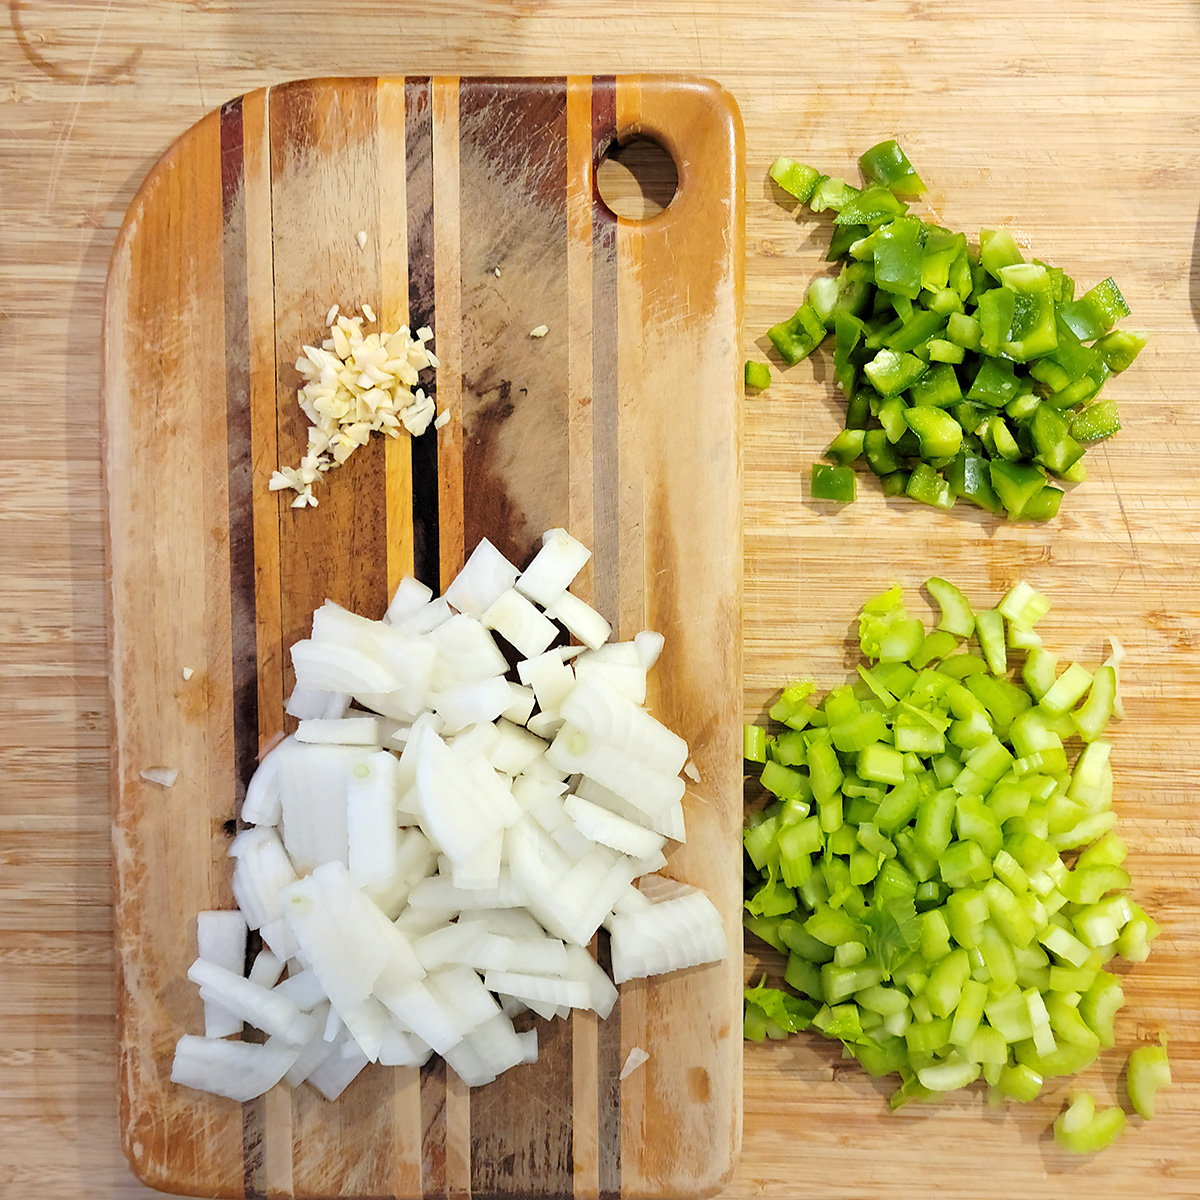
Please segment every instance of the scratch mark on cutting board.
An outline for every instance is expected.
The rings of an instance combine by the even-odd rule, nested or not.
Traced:
[[[55,77],[78,84],[78,93],[68,121],[58,136],[47,185],[46,210],[50,210],[56,197],[57,183],[62,170],[88,85],[93,81],[96,60],[112,6],[112,0],[107,0],[101,15],[99,24],[86,69],[82,78],[70,76],[62,72],[56,72]],[[124,71],[136,61],[141,52],[139,47],[119,69],[118,74]],[[18,21],[19,0],[10,0],[10,9],[14,18],[14,30]],[[108,73],[94,77],[96,83],[111,81]]]
[[[10,0],[10,21],[18,44],[27,60],[40,71],[52,78],[67,83],[86,85],[89,81],[102,84],[115,82],[124,74],[131,74],[142,53],[142,47],[137,47],[120,63],[90,80],[88,75],[80,76],[66,71],[49,60],[32,46],[32,39],[24,27],[21,11],[21,0]]]

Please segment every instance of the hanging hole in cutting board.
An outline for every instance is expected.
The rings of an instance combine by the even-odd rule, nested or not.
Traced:
[[[600,197],[616,216],[633,221],[647,220],[667,208],[674,198],[678,188],[678,171],[672,155],[659,141],[645,134],[638,134],[623,142],[614,141],[597,168],[596,183]]]

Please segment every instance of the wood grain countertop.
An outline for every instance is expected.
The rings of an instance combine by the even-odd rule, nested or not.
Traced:
[[[1169,1029],[1177,1084],[1161,1101],[1162,1115],[1098,1159],[1067,1163],[1043,1135],[1066,1090],[1059,1086],[1029,1114],[991,1113],[978,1095],[892,1117],[876,1086],[815,1040],[746,1048],[744,1151],[728,1199],[749,1197],[1002,1196],[1195,1196],[1200,1190],[1195,1144],[1200,1127],[1200,599],[1200,500],[1195,459],[1200,440],[1200,275],[1194,259],[1200,198],[1200,8],[1183,0],[1014,0],[1001,7],[913,0],[821,0],[769,8],[719,0],[439,0],[332,4],[325,0],[9,0],[0,35],[0,404],[6,419],[5,487],[0,492],[0,1196],[46,1200],[149,1196],[124,1165],[117,1136],[111,906],[108,695],[99,404],[101,297],[116,230],[141,178],[174,138],[222,101],[269,83],[318,75],[684,72],[714,77],[735,95],[745,119],[748,175],[745,352],[760,357],[764,330],[792,310],[821,257],[812,222],[797,222],[774,201],[764,173],[775,154],[789,151],[834,173],[854,174],[856,154],[883,137],[898,136],[932,187],[927,206],[955,229],[999,225],[1087,285],[1113,274],[1152,342],[1132,370],[1109,386],[1123,408],[1124,432],[1089,458],[1090,477],[1049,527],[1016,527],[884,501],[867,480],[853,509],[832,514],[808,501],[804,475],[839,426],[839,410],[821,364],[796,367],[745,408],[745,709],[754,716],[788,675],[840,682],[850,662],[846,639],[861,598],[896,578],[910,589],[939,572],[985,601],[1023,574],[1056,602],[1047,626],[1061,651],[1099,662],[1106,630],[1127,646],[1127,718],[1116,734],[1115,774],[1135,893],[1165,928],[1150,960],[1127,976],[1122,1046]],[[1111,1064],[1090,1081],[1113,1092],[1118,1068]]]

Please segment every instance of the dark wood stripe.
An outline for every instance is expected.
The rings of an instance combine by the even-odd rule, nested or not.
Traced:
[[[620,609],[618,515],[618,458],[617,245],[615,218],[600,197],[595,182],[599,172],[593,170],[593,398],[592,402],[594,535],[593,556],[595,606],[618,630]],[[607,1019],[598,1023],[598,1049],[599,1193],[602,1200],[617,1200],[621,1192],[621,1115],[619,1075],[621,1064],[621,1008],[619,1000]],[[602,75],[593,81],[592,124],[594,162],[597,167],[616,139],[616,78]],[[597,960],[611,974],[608,932],[600,930]]]
[[[485,536],[518,565],[529,561],[545,528],[567,524],[569,507],[568,436],[567,140],[565,80],[470,79],[462,81],[459,102],[462,322],[464,538],[468,552]],[[573,1038],[570,1020],[538,1021],[539,1059],[471,1092],[471,1190],[474,1197],[569,1196],[573,1193]],[[527,334],[538,322],[551,326],[551,334],[539,342]]]
[[[408,221],[409,302],[409,326],[414,332],[425,325],[433,330],[436,353],[433,210],[434,206],[431,93],[429,79],[405,80],[405,160]],[[414,557],[414,575],[436,591],[440,591],[438,456],[436,431],[431,429],[412,441],[412,470]],[[436,372],[423,372],[422,387],[436,400]]]
[[[434,207],[431,84],[428,78],[405,79],[405,154],[409,298],[409,326],[414,331],[426,325],[434,330],[436,349],[433,211]],[[412,441],[412,468],[414,575],[436,591],[440,591],[440,558],[438,508],[438,462],[436,433],[431,431]],[[421,1144],[421,1194],[431,1200],[447,1195],[446,1150],[446,1066],[436,1055],[420,1069]],[[427,391],[436,398],[436,376],[426,383]]]
[[[221,108],[221,178],[223,225],[222,235],[224,310],[231,640],[231,668],[235,788],[224,820],[227,831],[234,829],[246,786],[257,762],[258,732],[257,663],[250,400],[249,325],[247,285],[242,106],[240,96]],[[242,1105],[243,1185],[246,1197],[266,1196],[265,1137],[265,1100],[261,1097]],[[247,946],[247,967],[260,942]]]
[[[238,814],[248,780],[257,762],[258,734],[257,659],[253,517],[253,482],[250,399],[249,326],[246,260],[246,218],[243,190],[243,154],[241,98],[226,105],[221,113],[222,161],[225,349],[228,455],[228,490],[235,771],[237,776],[236,802],[230,817]]]

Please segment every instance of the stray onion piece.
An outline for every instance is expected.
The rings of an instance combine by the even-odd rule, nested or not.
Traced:
[[[682,802],[688,746],[644,709],[647,672],[661,649],[661,636],[647,632],[628,642],[610,643],[608,622],[568,589],[591,553],[563,529],[552,529],[523,573],[484,539],[441,599],[412,577],[401,582],[382,621],[366,619],[328,601],[314,613],[311,637],[291,647],[297,682],[286,708],[300,726],[265,755],[247,787],[240,831],[230,847],[237,911],[200,914],[198,956],[188,973],[205,1004],[205,1035],[180,1038],[171,1075],[175,1082],[244,1101],[285,1080],[335,1099],[367,1064],[418,1065],[436,1051],[472,1087],[537,1057],[537,1032],[513,1024],[527,1010],[548,1019],[581,1007],[607,1016],[621,982],[723,959],[728,949],[721,916],[702,891],[663,876],[666,842],[685,839]],[[587,947],[602,925],[611,936],[612,980]],[[247,929],[256,930],[264,946],[244,975]],[[245,1022],[269,1036],[263,1044],[237,1040]],[[587,644],[568,648],[550,612]],[[512,677],[497,634],[521,655]]]

